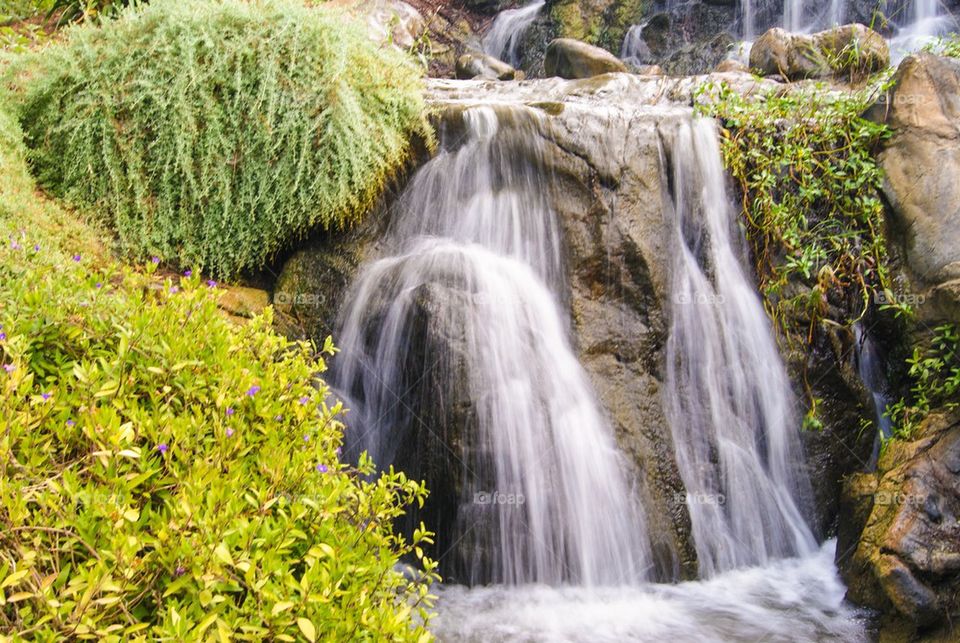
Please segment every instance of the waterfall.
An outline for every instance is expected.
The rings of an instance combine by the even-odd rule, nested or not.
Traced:
[[[887,408],[891,401],[887,392],[887,381],[884,372],[883,358],[878,347],[868,332],[864,331],[862,323],[858,322],[854,325],[854,345],[858,374],[871,397],[878,429],[875,439],[870,463],[868,468],[872,470],[875,466],[880,452],[881,440],[890,438],[893,433],[893,424],[887,413]]]
[[[536,18],[545,4],[545,0],[536,0],[527,6],[503,11],[498,14],[483,39],[483,49],[485,53],[515,66],[520,65],[519,46],[526,31]]]
[[[626,33],[621,47],[620,58],[625,62],[638,66],[648,63],[651,59],[651,53],[649,47],[643,38],[642,33],[648,22],[642,22],[644,23],[632,25]]]
[[[742,244],[728,199],[715,126],[710,120],[695,120],[679,126],[665,149],[672,167],[672,221],[672,317],[667,348],[666,405],[678,466],[684,483],[701,576],[707,577],[732,568],[766,563],[777,558],[808,554],[815,550],[815,542],[799,508],[809,483],[800,471],[801,448],[790,385],[767,318],[743,263]]]
[[[940,37],[958,29],[957,21],[950,14],[942,9],[940,0],[909,0],[894,16],[893,22],[897,26],[894,37],[889,41],[892,64],[897,64],[906,56],[934,42]]]
[[[562,267],[558,221],[547,202],[542,150],[538,144],[548,134],[544,116],[531,108],[470,107],[442,138],[442,150],[418,171],[394,208],[383,254],[365,266],[353,287],[342,318],[334,382],[352,410],[347,439],[355,452],[365,448],[381,468],[402,463],[397,456],[422,432],[444,436],[435,449],[455,452],[459,496],[447,541],[465,546],[463,580],[473,583],[613,585],[644,580],[650,556],[643,514],[633,496],[630,472],[569,341],[569,320],[559,304],[567,287]],[[455,436],[433,407],[448,403],[462,410],[475,434]],[[426,323],[441,359],[426,363],[415,347]]]

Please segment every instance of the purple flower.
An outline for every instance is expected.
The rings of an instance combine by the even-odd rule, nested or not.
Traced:
[[[258,385],[254,385],[249,388],[247,392],[246,391],[247,396],[252,397],[256,395],[261,389],[262,388]]]
[[[49,400],[52,396],[52,394],[47,392],[45,392],[41,394],[42,399],[45,401]]]
[[[328,471],[328,467],[324,464],[320,463],[316,465],[316,470],[321,473],[327,473]]]
[[[6,336],[7,337],[5,332],[0,332],[0,341],[2,341],[6,340]]]
[[[217,282],[213,280],[207,280],[207,282],[206,283],[209,288],[214,288],[217,286]]]
[[[72,258],[74,262],[80,262],[81,260],[81,255],[79,254],[74,254]]]
[[[299,403],[302,405],[306,405],[309,400],[309,397],[305,396],[304,396],[299,399]]]
[[[5,364],[4,363],[3,368],[7,373],[11,373],[15,370],[15,366],[12,364]]]
[[[74,420],[71,419],[66,422],[66,424],[67,426],[72,427],[76,424]]]
[[[335,453],[338,458],[340,457],[342,453],[342,449],[339,447],[336,448]]]
[[[278,415],[274,417],[275,421],[279,422],[283,420],[283,416],[278,414]]]
[[[179,292],[179,290],[178,286],[171,286],[170,291],[171,293],[175,294]]]
[[[161,454],[165,454],[169,449],[169,447],[167,443],[161,443],[156,446],[156,448]]]
[[[182,566],[177,566],[175,570],[174,571],[174,575],[175,577],[179,577],[183,575],[186,571],[186,569]]]
[[[186,277],[191,277],[192,275],[192,270],[191,270],[187,269],[189,270],[184,271],[183,276]]]
[[[35,244],[33,247],[34,251],[39,251],[40,249],[40,244]]]
[[[151,259],[152,263],[155,264],[159,264],[160,260],[160,258],[156,256],[153,256]]]
[[[225,433],[228,438],[233,436],[234,434],[234,430],[231,428],[227,428]]]
[[[16,250],[20,249],[21,247],[15,240],[11,240],[10,244],[11,248],[11,249]]]
[[[97,282],[95,285],[96,290],[97,289],[101,289],[102,288],[102,284],[101,282]]]
[[[309,435],[304,435],[303,437],[303,441],[308,443],[310,438]]]
[[[227,416],[231,416],[234,415],[235,411],[232,407],[228,407],[226,410],[226,414]]]

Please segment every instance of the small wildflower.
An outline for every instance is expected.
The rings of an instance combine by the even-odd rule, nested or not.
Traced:
[[[171,293],[175,294],[179,292],[179,288],[176,286],[171,286],[170,291]]]
[[[74,420],[70,419],[71,420],[67,420],[66,425],[70,427],[72,427],[76,424]]]
[[[154,256],[151,258],[151,262],[154,264],[159,264],[160,260],[160,258],[156,256]]]
[[[321,463],[316,465],[316,470],[321,473],[327,473],[328,471],[328,467],[324,464]]]
[[[234,434],[234,430],[231,428],[227,428],[225,432],[228,438],[233,436]]]
[[[309,400],[309,397],[305,396],[304,396],[299,399],[299,403],[302,405],[306,405]]]
[[[156,448],[161,454],[165,454],[169,449],[169,447],[167,443],[161,443],[156,446]]]
[[[17,250],[21,248],[20,244],[15,241],[16,240],[11,240],[10,245],[12,250]]]
[[[252,397],[256,395],[261,389],[261,387],[257,385],[253,385],[248,390],[246,394],[248,395],[246,396]]]
[[[33,250],[37,253],[40,249],[40,244],[36,244],[33,246]]]
[[[186,573],[186,569],[182,566],[177,566],[174,572],[175,577],[179,577]]]
[[[0,332],[0,341],[2,341],[6,340],[6,336],[7,337],[5,332]]]
[[[309,435],[304,435],[303,437],[303,441],[308,443],[310,438]]]
[[[206,285],[210,288],[216,288],[218,284],[217,283],[216,281],[212,280],[207,280]]]
[[[45,392],[41,394],[42,399],[45,401],[49,400],[52,396],[52,394],[48,392]]]
[[[226,410],[226,414],[227,416],[231,416],[234,415],[235,411],[232,407],[228,407]]]
[[[279,422],[283,420],[283,416],[282,415],[278,415],[273,419],[278,422]]]
[[[337,447],[335,451],[335,455],[339,458],[340,457],[342,453],[342,449],[339,447]]]
[[[184,271],[183,276],[188,278],[192,276],[192,270],[187,269],[189,270]]]
[[[79,254],[74,254],[72,258],[74,262],[80,262],[81,260],[81,255]]]
[[[4,371],[8,372],[6,373],[11,373],[15,370],[15,366],[12,364],[4,364],[3,367]]]
[[[101,282],[97,282],[95,285],[96,290],[97,289],[101,289],[102,288],[102,284]]]

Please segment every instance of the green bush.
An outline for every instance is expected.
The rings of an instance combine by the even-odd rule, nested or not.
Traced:
[[[154,255],[224,276],[259,267],[279,250],[317,226],[338,229],[359,219],[410,155],[412,138],[429,136],[423,113],[419,72],[406,56],[389,48],[378,49],[342,15],[291,0],[160,0],[101,23],[70,28],[64,42],[26,58],[17,68],[19,115],[33,150],[32,163],[41,183],[73,204],[101,213],[118,232],[122,250],[142,259]]]
[[[357,471],[338,461],[341,409],[318,378],[325,364],[308,343],[292,343],[271,332],[269,313],[239,328],[217,310],[218,287],[195,276],[158,280],[152,263],[144,272],[122,269],[105,257],[93,232],[37,192],[29,177],[15,121],[0,113],[0,352],[0,637],[45,641],[85,639],[108,640],[424,640],[434,563],[422,558],[423,571],[412,581],[394,569],[401,557],[413,556],[431,535],[419,530],[410,542],[393,533],[392,523],[409,503],[423,501],[423,487],[392,471],[371,483],[367,461]]]

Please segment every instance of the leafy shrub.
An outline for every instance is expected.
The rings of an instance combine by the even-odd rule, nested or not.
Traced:
[[[139,257],[159,256],[227,276],[258,266],[287,244],[317,226],[337,228],[355,222],[380,195],[385,184],[409,156],[412,136],[429,136],[423,115],[419,73],[406,56],[389,48],[378,49],[340,15],[293,0],[159,0],[138,10],[127,10],[118,18],[70,29],[65,42],[26,59],[19,67],[20,117],[33,150],[32,161],[40,182],[70,202],[100,212],[118,230],[122,250]]]
[[[723,84],[702,88],[704,99],[698,107],[701,113],[719,118],[725,130],[722,146],[724,161],[740,190],[747,229],[768,311],[790,335],[789,321],[804,320],[808,328],[802,335],[808,342],[820,321],[831,314],[831,309],[851,312],[850,318],[833,320],[849,326],[865,313],[876,293],[889,288],[888,257],[884,227],[884,210],[879,195],[883,174],[872,154],[877,143],[890,135],[887,127],[862,118],[871,96],[868,90],[846,95],[832,93],[823,89],[767,94],[747,99]],[[798,294],[789,287],[797,282],[809,287]]]
[[[368,482],[369,461],[356,470],[338,462],[341,408],[317,378],[325,365],[308,343],[291,343],[271,332],[269,313],[237,328],[217,311],[217,287],[194,276],[160,281],[153,273],[121,269],[104,256],[94,233],[36,192],[26,168],[16,121],[0,113],[0,310],[0,632],[32,640],[200,640],[424,640],[434,563],[422,558],[423,574],[411,581],[393,569],[401,556],[412,555],[431,534],[418,530],[411,543],[393,533],[392,522],[409,503],[423,501],[424,489],[398,472]]]
[[[935,328],[931,337],[914,348],[913,355],[906,361],[909,367],[908,374],[912,381],[910,400],[902,399],[889,407],[888,413],[894,426],[894,437],[907,439],[913,436],[924,418],[932,409],[951,410],[960,407],[960,324],[945,324]]]

